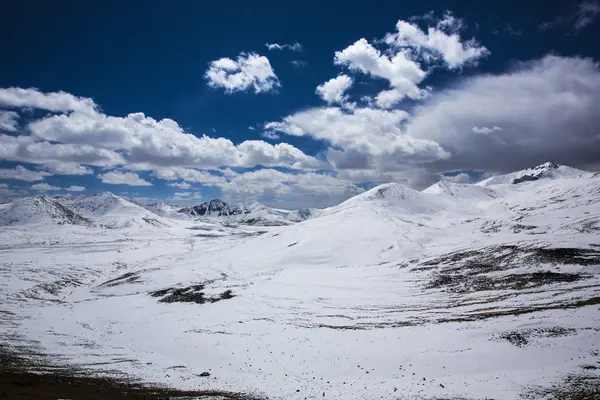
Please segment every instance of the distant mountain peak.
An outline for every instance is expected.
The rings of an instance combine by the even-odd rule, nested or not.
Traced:
[[[58,224],[86,225],[90,225],[91,221],[66,207],[50,196],[42,194],[32,197],[28,197],[14,200],[11,202],[3,205],[0,209],[0,225],[8,225],[34,223],[52,222]]]
[[[520,184],[526,182],[536,181],[543,178],[553,179],[581,177],[591,175],[591,173],[555,163],[553,162],[546,162],[542,164],[522,170],[506,174],[494,176],[477,183],[480,186],[486,186],[500,184]]]

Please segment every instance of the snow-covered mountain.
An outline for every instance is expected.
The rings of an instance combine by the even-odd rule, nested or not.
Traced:
[[[162,201],[158,201],[150,204],[141,204],[141,206],[150,211],[158,215],[166,218],[179,219],[183,219],[188,217],[188,215],[184,213],[180,213],[179,211],[181,207],[176,206],[166,203]]]
[[[178,212],[187,216],[205,221],[240,224],[263,226],[276,226],[287,225],[305,220],[313,217],[319,214],[319,211],[314,209],[305,209],[294,211],[276,209],[265,206],[255,201],[244,202],[236,205],[232,205],[218,199],[215,199],[195,206],[181,208]]]
[[[52,224],[69,224],[86,226],[91,224],[90,220],[64,206],[53,198],[43,195],[16,199],[8,203],[0,205],[0,225],[18,225],[41,224],[49,223]]]
[[[184,214],[186,214],[192,217],[217,217],[228,216],[234,214],[234,212],[230,206],[225,202],[219,199],[213,199],[213,200],[206,202],[193,206],[181,208],[178,212]]]
[[[546,162],[546,163],[533,167],[507,174],[494,176],[479,182],[475,184],[481,186],[486,186],[502,184],[516,184],[531,181],[535,181],[539,179],[555,179],[566,178],[589,177],[593,174],[592,173],[576,169],[568,166],[560,165],[550,162]]]
[[[145,226],[149,225],[158,226],[168,226],[168,220],[165,219],[141,206],[116,195],[110,192],[105,192],[86,196],[78,196],[68,195],[55,197],[56,201],[60,203],[67,208],[79,214],[91,219],[100,225],[109,228],[120,228],[134,226]]]

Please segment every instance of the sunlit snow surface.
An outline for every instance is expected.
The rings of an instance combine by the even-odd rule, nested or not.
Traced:
[[[31,224],[0,227],[0,343],[52,355],[55,362],[103,371],[126,373],[145,381],[187,389],[212,389],[261,394],[272,399],[333,398],[340,399],[450,398],[455,397],[513,399],[534,385],[549,386],[574,373],[596,374],[590,365],[600,366],[600,273],[600,179],[589,174],[508,185],[479,186],[442,182],[420,193],[397,184],[382,185],[325,211],[322,216],[287,227],[233,227],[163,218],[167,225],[118,222],[126,213],[111,212],[110,222],[116,229],[94,226]],[[179,302],[175,291],[185,297],[196,301]],[[197,376],[207,370],[210,377]]]

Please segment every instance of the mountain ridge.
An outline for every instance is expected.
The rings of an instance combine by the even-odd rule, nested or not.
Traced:
[[[51,197],[44,195],[22,198],[0,205],[0,224],[11,225],[22,223],[40,222],[81,225],[96,225],[111,228],[117,228],[138,225],[168,226],[172,220],[196,220],[212,223],[270,226],[280,226],[291,225],[365,203],[370,203],[399,208],[411,213],[430,213],[440,209],[454,210],[471,201],[493,200],[504,193],[509,186],[522,187],[530,182],[545,180],[588,178],[598,177],[598,173],[593,173],[549,162],[534,167],[488,178],[474,184],[456,183],[444,179],[419,192],[399,183],[388,183],[380,185],[350,198],[339,204],[325,209],[304,208],[296,210],[284,210],[272,208],[252,200],[233,205],[217,199],[186,207],[177,207],[161,201],[150,204],[142,204],[107,191],[88,195],[77,196],[70,194]]]

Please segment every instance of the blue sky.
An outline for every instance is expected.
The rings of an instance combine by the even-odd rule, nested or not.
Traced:
[[[4,20],[0,69],[0,195],[3,199],[39,193],[82,194],[107,190],[146,200],[159,199],[179,203],[191,203],[218,197],[234,202],[249,199],[281,207],[324,206],[334,204],[377,183],[396,181],[419,189],[442,178],[464,182],[549,161],[595,170],[600,169],[600,117],[597,108],[600,92],[599,49],[594,39],[600,36],[600,3],[594,0],[485,2],[476,5],[455,1],[335,2],[163,2],[59,2],[32,7],[22,2],[4,1],[0,7]]]

